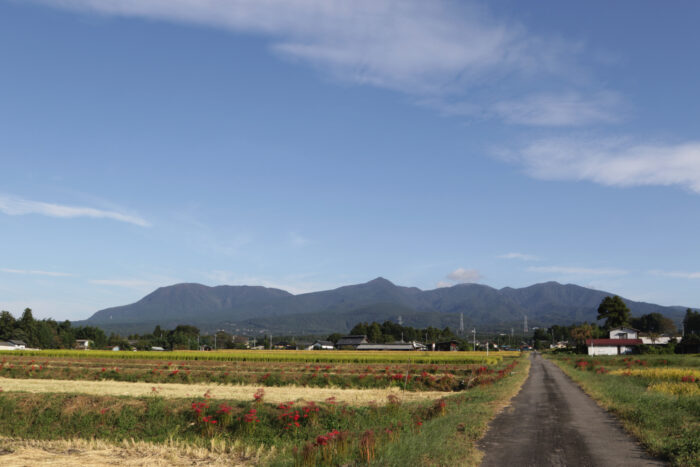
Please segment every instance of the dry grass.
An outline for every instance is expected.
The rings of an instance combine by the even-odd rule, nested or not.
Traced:
[[[243,400],[252,400],[259,386],[200,384],[158,384],[134,382],[69,380],[28,379],[0,378],[0,389],[4,391],[18,391],[36,393],[61,393],[140,397],[152,395],[168,398],[183,398],[202,397],[206,392],[212,399]],[[334,396],[336,401],[358,406],[367,404],[373,401],[381,405],[387,402],[387,396],[394,394],[404,401],[411,401],[442,398],[446,393],[437,391],[403,392],[399,388],[375,389],[351,389],[284,386],[282,387],[265,387],[265,401],[275,403],[298,400],[313,401],[323,401]]]
[[[213,441],[210,448],[199,448],[175,442],[160,445],[130,440],[117,445],[97,440],[57,440],[53,441],[17,439],[0,437],[0,463],[3,467],[34,466],[60,466],[69,465],[102,466],[120,465],[129,466],[204,466],[258,465],[273,453],[270,451],[264,452],[262,448],[255,449]]]

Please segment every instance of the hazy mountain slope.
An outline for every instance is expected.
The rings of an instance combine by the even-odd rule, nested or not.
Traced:
[[[344,332],[360,321],[396,320],[400,314],[405,324],[420,327],[431,325],[458,327],[460,312],[464,315],[465,328],[478,327],[482,329],[501,330],[513,327],[520,329],[526,314],[530,327],[595,321],[599,303],[609,292],[590,289],[576,285],[548,282],[518,289],[508,287],[498,290],[481,284],[465,284],[425,291],[415,288],[397,286],[382,277],[366,283],[341,287],[332,290],[296,295],[278,289],[246,286],[227,286],[209,287],[198,284],[179,284],[159,289],[133,304],[101,310],[85,321],[75,323],[93,325],[124,333],[151,331],[156,324],[167,327],[183,324],[193,324],[205,330],[226,329],[242,333],[249,333],[270,330],[277,333]],[[658,311],[677,321],[681,319],[685,308],[663,306],[626,300],[634,316]]]

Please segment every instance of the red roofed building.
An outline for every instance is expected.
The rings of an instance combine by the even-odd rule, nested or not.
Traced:
[[[604,339],[589,339],[585,341],[588,348],[588,355],[617,355],[634,353],[637,347],[643,344],[642,340],[637,338],[637,330],[630,328],[619,328],[610,331],[610,338]]]

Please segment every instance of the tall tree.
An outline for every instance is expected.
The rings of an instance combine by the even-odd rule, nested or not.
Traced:
[[[650,313],[637,318],[631,318],[629,324],[633,327],[643,332],[654,333],[659,334],[676,332],[676,326],[672,319],[666,317],[659,313]]]
[[[684,331],[686,335],[691,334],[700,334],[700,312],[689,309],[687,309],[683,322],[684,327]]]
[[[626,325],[629,323],[630,310],[619,296],[616,295],[613,297],[608,296],[604,298],[599,306],[597,320],[606,319],[605,326],[606,329],[610,329]]]
[[[11,337],[14,330],[16,326],[16,321],[12,314],[8,311],[2,311],[0,314],[0,339],[8,339]]]

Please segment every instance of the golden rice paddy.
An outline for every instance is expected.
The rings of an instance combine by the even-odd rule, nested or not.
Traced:
[[[700,380],[700,369],[694,368],[645,368],[643,369],[618,369],[609,373],[613,375],[618,375],[637,376],[662,381],[682,381],[683,378],[689,376],[694,376],[696,380]]]

